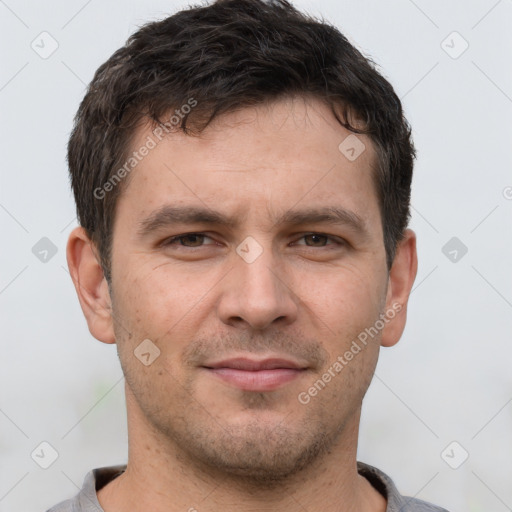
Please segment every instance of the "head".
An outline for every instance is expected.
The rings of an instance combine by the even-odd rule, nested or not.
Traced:
[[[361,402],[374,370],[380,346],[398,342],[404,327],[407,301],[416,271],[415,238],[407,228],[414,151],[409,128],[393,88],[336,28],[301,14],[285,1],[220,0],[212,5],[192,8],[141,28],[96,72],[78,112],[68,146],[68,159],[80,225],[69,238],[68,262],[91,333],[105,343],[116,343],[131,398],[127,399],[133,422],[153,433],[155,438],[207,466],[219,467],[241,477],[276,481],[305,467],[340,440],[343,430],[354,430]],[[215,366],[224,359],[249,356],[261,360],[278,355],[289,359],[297,368],[266,388],[253,388],[225,379]]]

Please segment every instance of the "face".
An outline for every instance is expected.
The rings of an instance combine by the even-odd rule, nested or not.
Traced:
[[[357,135],[366,148],[354,161],[338,148],[350,133],[339,125],[326,106],[314,100],[290,99],[220,117],[197,138],[176,132],[160,142],[136,167],[118,201],[112,248],[112,303],[116,341],[129,392],[131,414],[157,436],[162,447],[180,451],[183,458],[248,478],[277,480],[298,471],[340,442],[348,426],[358,421],[361,403],[375,369],[381,337],[380,330],[356,351],[352,342],[385,314],[388,277],[378,201],[371,177],[376,154],[366,136]],[[151,132],[148,126],[139,132],[133,148],[142,146]]]

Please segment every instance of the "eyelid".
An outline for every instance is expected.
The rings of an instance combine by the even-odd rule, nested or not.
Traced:
[[[313,235],[317,235],[323,237],[324,237],[333,242],[335,242],[332,244],[325,244],[328,245],[346,245],[347,243],[344,239],[338,236],[326,234],[327,233],[317,232],[313,231],[313,232],[302,233],[298,239],[303,239],[307,236]],[[315,246],[308,246],[305,244],[297,244],[299,245],[303,245],[307,247],[315,248]]]
[[[202,236],[211,240],[213,240],[213,238],[205,233],[201,232],[187,232],[189,233],[184,233],[167,238],[161,242],[160,246],[175,245],[179,245],[181,244],[176,244],[180,239],[185,238],[189,236]],[[211,243],[209,244],[203,244],[195,248],[201,247],[205,245],[215,245]],[[188,247],[193,249],[195,247]],[[186,245],[181,247],[187,247]]]
[[[183,233],[165,239],[160,245],[163,246],[174,245],[180,247],[191,249],[197,249],[204,246],[211,245],[215,245],[214,239],[204,232],[189,232]],[[305,232],[300,234],[300,236],[294,235],[294,239],[299,240],[303,240],[306,236],[315,235],[328,238],[326,239],[333,243],[328,243],[324,246],[309,246],[304,243],[293,242],[294,244],[314,249],[324,247],[328,245],[336,245],[340,246],[347,245],[347,241],[342,238],[337,236],[315,231]],[[185,245],[178,244],[179,240],[188,236],[202,236],[213,241],[214,243],[202,244],[195,247],[189,247]]]

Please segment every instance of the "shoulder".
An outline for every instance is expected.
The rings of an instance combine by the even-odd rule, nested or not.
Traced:
[[[49,509],[45,512],[75,512],[75,508],[73,504],[73,502],[76,500],[72,499],[68,499],[68,500],[63,501]]]
[[[104,512],[97,499],[96,491],[100,489],[109,482],[121,474],[126,469],[126,465],[98,468],[91,471],[86,475],[81,489],[73,498],[63,501],[46,511],[47,512]]]
[[[445,509],[440,507],[416,498],[402,496],[389,476],[379,469],[364,463],[357,462],[358,473],[363,476],[382,494],[386,497],[388,503],[386,512],[449,512]]]
[[[404,504],[395,510],[402,512],[449,512],[443,508],[424,501],[419,499],[402,496],[402,499]]]

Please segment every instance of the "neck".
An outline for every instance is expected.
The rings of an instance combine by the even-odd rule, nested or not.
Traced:
[[[385,512],[386,500],[366,479],[357,473],[356,456],[360,411],[347,422],[331,449],[301,471],[278,482],[258,482],[245,479],[239,475],[231,475],[212,467],[206,467],[196,460],[191,460],[187,453],[145,422],[140,411],[134,412],[134,404],[129,404],[128,410],[129,440],[129,457],[126,471],[98,492],[98,499],[105,512],[117,512],[150,510],[154,512],[211,512],[215,511],[232,512],[243,510],[293,512],[300,509],[310,512]]]

